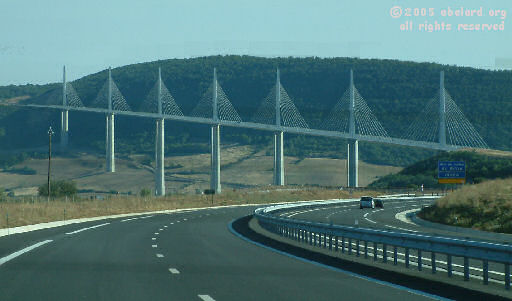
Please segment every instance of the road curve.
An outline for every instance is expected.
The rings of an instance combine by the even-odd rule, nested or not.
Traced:
[[[235,219],[253,213],[254,207],[237,207],[204,210],[128,218],[121,218],[67,226],[8,236],[0,238],[0,300],[211,300],[330,300],[335,299],[358,300],[424,300],[432,298],[395,286],[377,282],[298,260],[252,244],[231,233],[228,228],[229,223]]]
[[[442,229],[421,226],[399,217],[401,213],[433,204],[434,199],[389,199],[384,201],[384,208],[378,208],[372,209],[368,208],[360,209],[357,201],[328,206],[313,208],[297,208],[278,213],[280,216],[324,223],[330,223],[342,225],[355,225],[366,228],[431,235],[438,236],[443,236],[500,243],[512,243],[512,235],[506,234],[491,234],[481,231],[473,231],[470,235],[453,227]],[[497,284],[504,285],[504,265],[492,262],[488,264],[490,281]],[[481,260],[469,259],[471,281],[481,282],[483,272]],[[437,269],[446,272],[447,262],[446,254],[436,254]],[[453,257],[454,273],[461,276],[463,272],[463,257]],[[429,273],[431,260],[429,252],[422,252],[425,273]],[[398,261],[403,263],[405,259],[405,250],[398,248]],[[411,253],[411,264],[417,266],[415,249]],[[393,250],[388,248],[387,253],[391,258]],[[380,258],[383,251],[379,246],[378,253]],[[374,247],[370,247],[371,253]],[[355,242],[352,247],[355,248]]]

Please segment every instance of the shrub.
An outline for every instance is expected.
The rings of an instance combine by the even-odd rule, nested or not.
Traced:
[[[55,181],[51,182],[51,197],[71,196],[75,195],[77,192],[76,184],[72,181],[67,181],[62,180],[58,181]],[[42,184],[44,185],[39,186],[38,191],[39,195],[42,196],[47,196],[48,194],[48,189],[47,184]]]
[[[146,188],[142,188],[144,189],[141,189],[139,193],[141,197],[145,197],[150,195],[151,194],[151,190]]]

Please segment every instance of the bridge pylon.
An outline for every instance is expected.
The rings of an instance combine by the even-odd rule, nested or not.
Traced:
[[[284,135],[282,130],[274,133],[274,169],[273,184],[277,186],[285,186],[284,175],[284,162],[283,137]],[[280,129],[281,125],[281,94],[280,73],[278,68],[276,74],[275,109],[275,123]]]
[[[439,112],[439,141],[438,141],[442,148],[446,148],[446,97],[444,85],[444,71],[440,71],[440,91]]]
[[[358,140],[354,138],[349,140],[347,151],[347,187],[358,187]],[[351,137],[355,137],[356,126],[355,121],[355,90],[353,78],[353,71],[351,68],[350,73],[350,84],[349,91],[350,95],[349,108],[349,133]]]
[[[162,90],[161,69],[159,68],[157,88],[157,101],[158,113],[161,117],[156,119],[156,126],[155,149],[155,196],[165,196],[166,189],[165,188],[165,158],[164,149],[165,125],[162,110]]]
[[[214,190],[216,194],[221,193],[220,172],[220,129],[218,109],[218,85],[216,71],[214,67],[213,81],[212,110],[212,118],[217,124],[212,125],[211,130],[211,170],[210,189]]]
[[[112,111],[112,86],[111,69],[109,66],[108,75],[108,99],[107,97],[108,105],[108,112],[106,118],[106,172],[115,172],[115,161],[114,138],[115,133],[114,128],[114,115]]]

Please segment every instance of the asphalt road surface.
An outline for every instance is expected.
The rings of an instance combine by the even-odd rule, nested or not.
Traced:
[[[0,300],[211,300],[430,300],[435,297],[384,282],[345,273],[290,257],[249,242],[232,233],[228,227],[231,221],[252,213],[255,207],[238,207],[232,208],[212,209],[129,218],[115,219],[78,224],[8,236],[0,238]],[[332,218],[337,218],[343,215],[334,214]]]

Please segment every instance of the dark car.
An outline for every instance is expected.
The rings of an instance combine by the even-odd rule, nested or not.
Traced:
[[[383,208],[384,207],[384,203],[382,199],[374,199],[375,207]]]

